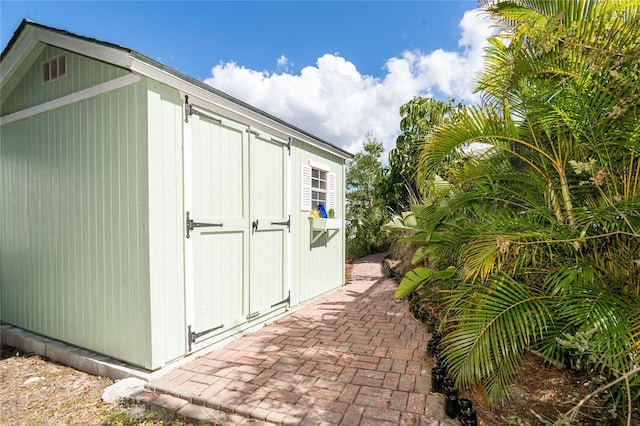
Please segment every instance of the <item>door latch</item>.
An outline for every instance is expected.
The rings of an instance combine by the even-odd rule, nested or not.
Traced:
[[[224,225],[221,223],[206,223],[194,222],[194,220],[190,218],[190,213],[188,210],[186,213],[186,238],[190,238],[190,234],[195,228],[210,227],[221,227]]]

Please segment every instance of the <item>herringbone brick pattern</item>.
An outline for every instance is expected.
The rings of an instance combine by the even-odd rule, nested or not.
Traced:
[[[439,412],[426,415],[426,405],[438,407],[429,393],[430,369],[423,359],[428,336],[424,326],[411,317],[406,301],[394,300],[395,282],[384,278],[381,268],[382,255],[371,255],[354,265],[350,283],[252,334],[244,336],[219,349],[202,356],[150,383],[148,389],[183,400],[185,405],[173,410],[198,410],[192,406],[205,407],[275,424],[315,425],[319,424],[346,425],[449,424]]]

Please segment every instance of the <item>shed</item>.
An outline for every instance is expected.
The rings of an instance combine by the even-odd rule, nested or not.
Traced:
[[[0,315],[3,323],[153,370],[275,317],[344,283],[344,208],[345,162],[353,156],[339,147],[128,48],[24,20],[0,56]],[[335,219],[310,219],[310,210],[320,202],[335,211]]]

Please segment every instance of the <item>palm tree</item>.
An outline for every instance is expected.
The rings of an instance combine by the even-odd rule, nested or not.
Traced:
[[[439,128],[420,152],[417,179],[425,182],[452,153],[473,142],[485,143],[488,149],[467,164],[457,188],[445,199],[415,210],[414,220],[422,226],[421,236],[428,244],[416,261],[426,261],[437,270],[453,264],[459,273],[444,286],[443,343],[451,372],[458,385],[483,388],[490,403],[504,402],[525,351],[533,351],[550,360],[593,368],[609,378],[625,377],[614,396],[626,409],[631,423],[632,401],[640,399],[640,374],[633,374],[640,363],[640,163],[640,2],[632,0],[524,0],[487,2],[485,8],[498,24],[501,32],[490,40],[485,71],[478,77],[478,89],[483,94],[483,105],[466,108],[465,114]]]

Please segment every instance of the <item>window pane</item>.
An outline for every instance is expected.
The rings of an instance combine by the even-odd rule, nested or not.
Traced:
[[[317,188],[326,189],[327,173],[328,172],[317,169],[312,169],[312,187]]]
[[[59,77],[65,76],[66,74],[66,55],[63,55],[58,58],[58,73]]]
[[[57,78],[58,77],[57,68],[57,62],[54,58],[54,60],[50,61],[50,70],[51,78],[52,80]]]
[[[43,81],[46,82],[50,80],[49,68],[49,64],[48,62],[44,62],[43,65]]]

